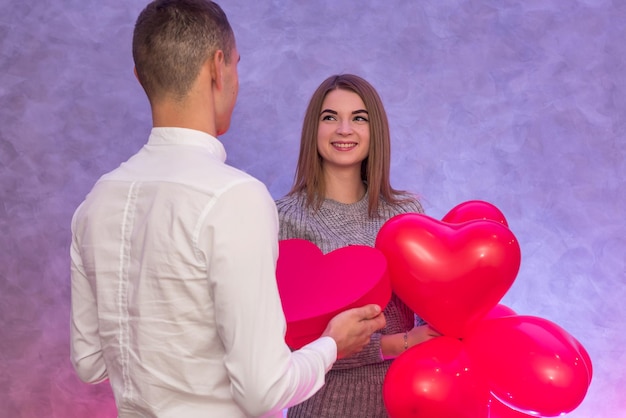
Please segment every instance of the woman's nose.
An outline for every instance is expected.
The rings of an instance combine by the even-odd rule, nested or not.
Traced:
[[[349,120],[343,120],[338,123],[337,132],[342,135],[347,135],[351,133],[352,133],[352,126]]]

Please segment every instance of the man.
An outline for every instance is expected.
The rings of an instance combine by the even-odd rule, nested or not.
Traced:
[[[120,417],[140,416],[189,418],[204,417],[280,416],[280,410],[307,399],[324,384],[324,375],[336,359],[358,352],[385,323],[379,306],[370,305],[340,314],[332,320],[321,338],[293,353],[284,343],[285,322],[275,280],[277,252],[277,213],[271,197],[261,182],[225,164],[225,150],[216,137],[228,130],[238,91],[237,64],[239,60],[234,34],[221,7],[207,0],[157,0],[149,4],[137,19],[133,40],[135,74],[147,94],[152,110],[153,128],[146,145],[119,168],[101,177],[76,212],[72,221],[72,280],[71,359],[80,379],[93,384],[110,379]]]

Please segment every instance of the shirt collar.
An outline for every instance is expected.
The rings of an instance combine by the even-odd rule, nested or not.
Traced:
[[[226,152],[222,143],[216,138],[204,132],[186,128],[172,127],[153,127],[148,140],[148,144],[153,145],[182,145],[203,147],[224,163],[226,159]]]

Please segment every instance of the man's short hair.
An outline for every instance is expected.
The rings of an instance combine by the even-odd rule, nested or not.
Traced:
[[[227,64],[235,44],[234,35],[226,15],[219,5],[211,1],[203,0],[156,0],[148,4],[138,17],[135,25],[132,45],[134,62],[138,78],[150,101],[169,95],[181,99],[187,94],[198,75],[202,64],[219,50],[223,51]]]

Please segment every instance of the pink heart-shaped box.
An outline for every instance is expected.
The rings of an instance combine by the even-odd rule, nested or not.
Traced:
[[[292,349],[297,349],[320,337],[330,320],[336,315],[344,310],[372,303],[379,304],[383,310],[391,299],[391,285],[387,270],[387,261],[382,252],[375,248],[359,245],[353,245],[337,249],[325,255],[316,245],[309,241],[301,239],[289,239],[279,241],[279,257],[277,263],[277,281],[283,309],[287,321],[286,342]]]

